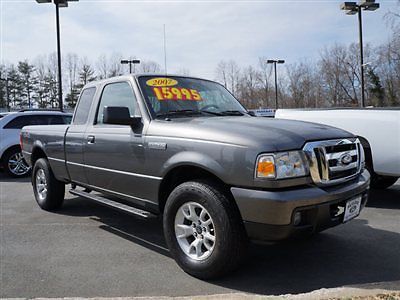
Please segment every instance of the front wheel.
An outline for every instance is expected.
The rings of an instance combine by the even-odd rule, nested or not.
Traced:
[[[184,183],[175,188],[168,198],[164,212],[164,234],[171,253],[178,264],[185,272],[202,279],[209,279],[217,277],[229,272],[238,267],[246,251],[247,239],[242,221],[237,208],[229,199],[229,195],[220,187],[209,182],[194,181]]]
[[[55,178],[47,159],[41,158],[36,161],[33,168],[32,177],[32,181],[34,193],[37,202],[40,207],[44,210],[51,211],[59,209],[62,205],[64,200],[65,188],[65,184]]]

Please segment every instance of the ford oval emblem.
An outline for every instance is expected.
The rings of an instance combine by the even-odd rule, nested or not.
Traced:
[[[348,153],[343,154],[340,158],[340,163],[343,165],[347,165],[351,163],[352,161],[352,156]]]

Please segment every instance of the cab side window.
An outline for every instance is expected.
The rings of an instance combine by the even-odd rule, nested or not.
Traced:
[[[105,107],[110,106],[117,106],[128,107],[130,114],[132,117],[138,114],[137,102],[133,90],[128,82],[119,82],[117,83],[112,83],[105,86],[103,90],[99,105],[97,112],[96,124],[103,124],[103,112]]]
[[[77,106],[74,117],[73,122],[74,125],[81,125],[86,124],[89,114],[90,109],[96,90],[96,88],[88,88],[84,90],[83,90],[81,94],[80,99]]]

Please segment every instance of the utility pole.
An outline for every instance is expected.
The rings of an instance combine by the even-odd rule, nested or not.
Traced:
[[[379,3],[375,3],[375,0],[361,0],[360,3],[352,2],[345,2],[341,4],[341,9],[346,11],[346,15],[351,15],[358,14],[359,36],[360,61],[361,83],[361,98],[360,107],[365,107],[365,87],[364,64],[363,41],[362,15],[362,10],[369,11],[375,11],[380,7]]]
[[[273,64],[274,66],[275,85],[275,109],[278,109],[278,87],[277,70],[277,64],[283,64],[286,62],[283,60],[267,60],[268,65],[269,64]]]
[[[68,2],[72,1],[76,2],[80,0],[53,0],[56,10],[56,24],[57,44],[57,48],[58,70],[58,97],[59,107],[60,111],[63,111],[63,106],[62,85],[62,80],[61,59],[61,55],[60,34],[60,30],[59,9],[61,7],[68,7]],[[45,3],[50,3],[53,1],[51,0],[36,0],[36,2],[40,4]]]

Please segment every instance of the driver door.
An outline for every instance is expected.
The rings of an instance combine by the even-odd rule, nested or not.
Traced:
[[[142,183],[143,178],[137,175],[143,172],[144,165],[143,126],[133,129],[128,125],[123,125],[103,124],[103,109],[107,106],[121,106],[128,107],[132,117],[140,115],[135,95],[129,82],[119,82],[111,83],[104,86],[93,125],[89,125],[85,134],[86,138],[85,155],[86,174],[90,185],[99,189],[105,192],[112,192],[122,196],[129,196],[136,198],[141,196],[137,187]]]

